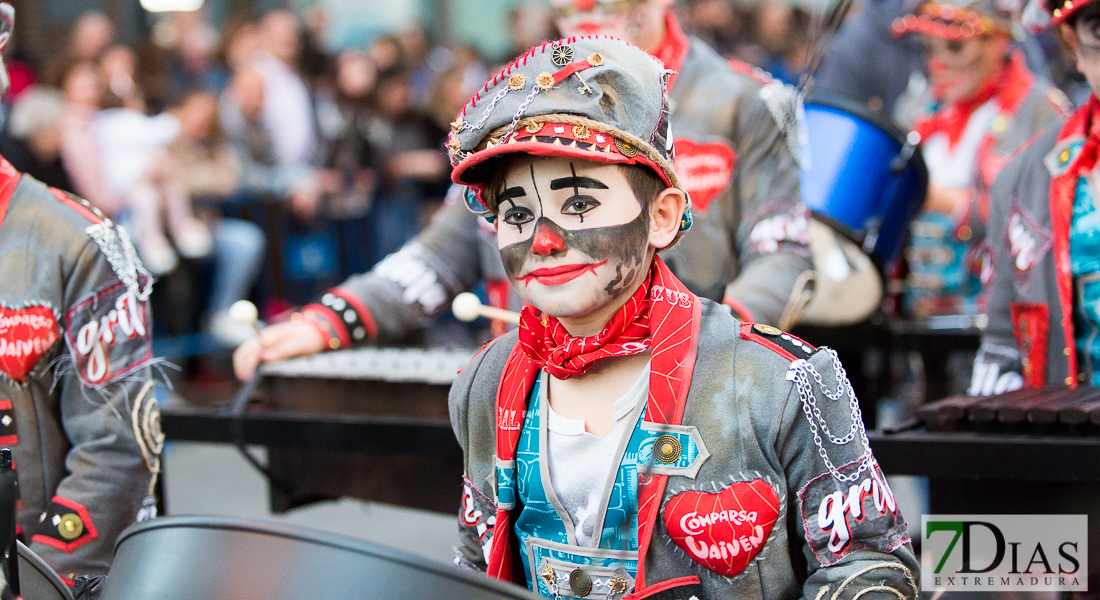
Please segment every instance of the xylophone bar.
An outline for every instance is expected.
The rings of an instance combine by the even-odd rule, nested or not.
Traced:
[[[1038,426],[1060,423],[1066,425],[1100,425],[1100,389],[1089,387],[1072,389],[1062,386],[1052,386],[1044,388],[1028,388],[986,397],[953,396],[917,408],[917,417],[934,430],[941,429],[955,430],[968,428],[972,425],[982,430],[987,430],[990,425],[1001,424],[1013,431],[1016,426],[1027,423]]]

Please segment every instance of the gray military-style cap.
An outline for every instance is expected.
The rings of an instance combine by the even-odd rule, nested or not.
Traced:
[[[615,164],[639,164],[654,170],[667,185],[683,190],[672,165],[673,143],[668,120],[667,82],[671,73],[659,60],[627,42],[607,36],[585,36],[544,43],[525,52],[484,85],[452,123],[447,148],[453,168],[452,180],[472,188],[480,197],[480,187],[489,181],[494,171],[494,159],[515,152],[544,156],[559,156]],[[487,211],[478,199],[467,198],[471,209],[484,215]],[[689,202],[680,229],[687,229],[691,222]]]

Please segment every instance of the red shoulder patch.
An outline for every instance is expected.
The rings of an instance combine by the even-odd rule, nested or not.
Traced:
[[[734,72],[748,77],[762,85],[767,85],[775,79],[766,71],[742,61],[735,59],[730,59],[728,63],[729,68]]]
[[[797,337],[771,326],[761,324],[743,323],[740,330],[740,336],[744,339],[758,343],[764,346],[788,360],[792,361],[809,358],[817,349]]]
[[[104,214],[85,200],[69,193],[55,188],[50,188],[51,193],[61,202],[77,212],[94,224],[102,223],[106,218]]]

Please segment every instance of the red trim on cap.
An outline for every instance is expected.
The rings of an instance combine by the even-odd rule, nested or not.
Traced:
[[[494,157],[509,153],[519,152],[541,156],[576,158],[589,161],[616,164],[641,164],[653,170],[667,186],[673,187],[667,176],[658,165],[638,149],[638,154],[633,157],[627,157],[621,153],[615,143],[615,137],[611,134],[589,130],[588,138],[578,138],[573,133],[574,124],[550,123],[544,124],[536,134],[531,134],[522,128],[512,134],[510,142],[503,141],[495,146],[474,153],[455,166],[452,172],[452,181],[464,185],[476,185],[462,180],[461,176],[468,169]],[[574,141],[602,149],[598,150],[570,146]],[[545,137],[556,138],[553,142],[538,141],[536,137]],[[600,142],[598,136],[604,137],[606,141]]]

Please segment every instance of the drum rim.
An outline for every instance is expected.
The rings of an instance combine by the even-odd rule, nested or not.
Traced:
[[[22,542],[17,540],[17,560],[21,558],[34,565],[37,569],[59,592],[63,598],[69,599],[73,598],[72,591],[60,576],[48,563]]]
[[[486,577],[479,577],[455,567],[433,559],[364,539],[282,522],[249,518],[235,518],[216,516],[188,515],[161,517],[130,526],[120,534],[115,544],[115,555],[126,539],[156,529],[183,526],[198,528],[231,530],[268,535],[317,544],[360,553],[413,567],[417,570],[430,572],[445,578],[470,582],[518,600],[534,598],[525,588]]]
[[[907,140],[907,133],[891,118],[882,114],[871,111],[865,104],[843,96],[826,92],[811,92],[804,101],[804,105],[818,105],[846,112],[867,122],[881,129],[893,137],[904,146]]]

